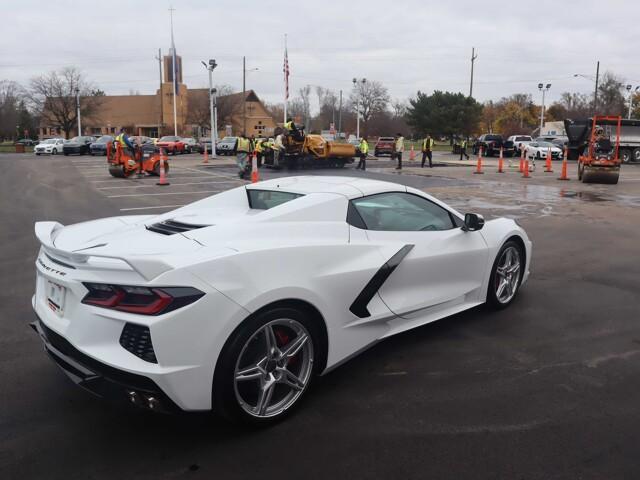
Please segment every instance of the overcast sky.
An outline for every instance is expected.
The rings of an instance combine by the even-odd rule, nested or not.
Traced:
[[[635,86],[640,84],[640,68],[636,22],[640,15],[640,2],[615,0],[549,1],[404,1],[261,1],[141,0],[98,2],[68,1],[0,0],[3,12],[0,51],[0,78],[26,83],[33,76],[69,65],[80,67],[86,77],[109,94],[154,93],[158,85],[158,65],[154,57],[160,47],[165,55],[170,45],[169,4],[173,4],[176,52],[183,57],[184,81],[191,88],[207,86],[207,72],[199,61],[215,58],[220,66],[215,71],[215,83],[242,88],[242,55],[247,56],[247,68],[259,68],[247,75],[247,88],[254,88],[260,97],[271,102],[282,101],[283,34],[288,33],[291,94],[307,83],[349,92],[353,76],[382,81],[393,98],[406,99],[420,90],[429,93],[436,89],[468,93],[471,49],[476,46],[474,97],[482,102],[519,92],[532,93],[539,102],[538,82],[551,82],[550,100],[556,99],[562,91],[593,92],[593,81],[573,75],[577,73],[595,77],[596,61],[601,60],[601,72],[611,70]]]

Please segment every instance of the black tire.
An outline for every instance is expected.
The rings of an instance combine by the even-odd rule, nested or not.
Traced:
[[[64,156],[68,156],[69,154],[66,152],[64,152]]]
[[[160,176],[160,161],[159,161],[155,163],[153,170],[153,175]],[[164,164],[165,174],[168,174],[169,170],[169,164],[167,160],[165,160]]]
[[[541,160],[541,156],[540,152],[537,152],[535,157],[537,161],[538,160]]]
[[[632,151],[628,149],[622,149],[620,152],[620,158],[623,164],[624,163],[628,163],[631,161],[632,157]]]
[[[53,155],[57,155],[57,153],[58,153],[56,148],[54,148],[53,147],[52,152],[51,154]]]
[[[578,180],[581,181],[582,181],[583,176],[584,166],[580,161],[578,164]]]
[[[109,165],[108,169],[111,176],[112,176],[116,178],[124,178],[128,177],[122,165]]]
[[[171,155],[174,156],[176,155],[176,150],[174,147],[171,152]]]
[[[509,240],[501,247],[497,254],[492,267],[487,294],[487,303],[491,308],[499,310],[506,308],[514,301],[519,291],[524,273],[526,262],[525,253],[520,243],[513,240]],[[496,292],[497,288],[496,284],[496,280],[498,264],[504,252],[511,248],[515,248],[519,255],[519,260],[520,266],[518,274],[517,284],[514,295],[506,302],[501,302],[498,298]]]
[[[640,162],[640,148],[635,148],[632,153],[631,161],[636,162]]]
[[[280,421],[288,415],[300,404],[302,399],[309,388],[317,371],[319,361],[324,353],[320,341],[322,334],[320,325],[304,311],[288,307],[276,307],[259,312],[246,319],[231,335],[223,348],[215,369],[213,382],[212,403],[214,412],[229,420],[256,426],[266,426]],[[244,347],[251,338],[255,334],[269,323],[280,319],[294,320],[303,326],[309,334],[313,355],[313,360],[311,373],[307,382],[299,395],[291,405],[281,412],[269,417],[258,417],[246,412],[240,404],[236,394],[235,376],[236,366]]]
[[[36,156],[39,156],[40,154],[41,153],[36,153]]]

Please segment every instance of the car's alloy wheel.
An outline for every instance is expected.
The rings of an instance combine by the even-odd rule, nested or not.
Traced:
[[[57,149],[55,148],[53,149],[52,150],[52,155],[57,155]]]
[[[502,247],[496,257],[492,270],[487,295],[487,299],[492,306],[499,309],[505,308],[512,302],[518,292],[523,275],[524,263],[524,253],[520,245],[514,241],[508,241]]]
[[[322,335],[319,324],[304,311],[288,307],[276,307],[259,313],[248,318],[233,332],[222,351],[216,366],[213,384],[213,411],[233,420],[255,425],[267,425],[280,420],[294,409],[310,386],[320,359],[324,358],[324,349],[318,342]]]
[[[313,344],[310,334],[302,324],[292,319],[278,319],[270,322],[254,333],[246,342],[237,360],[234,375],[234,389],[237,402],[246,413],[256,418],[267,418],[276,416],[282,413],[294,404],[306,388],[311,377],[314,359]]]
[[[496,293],[496,298],[500,304],[507,304],[512,300],[516,293],[519,285],[521,264],[520,253],[518,249],[514,246],[507,246],[501,253],[497,266],[494,282],[494,286]]]

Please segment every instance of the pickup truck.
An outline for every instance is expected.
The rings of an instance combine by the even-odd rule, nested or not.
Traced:
[[[503,149],[503,155],[506,157],[512,157],[515,152],[515,147],[513,141],[505,141],[501,135],[491,134],[483,134],[478,138],[473,147],[473,154],[477,155],[480,147],[482,147],[483,153],[484,156],[489,157],[499,154],[500,148],[501,146]]]
[[[507,141],[511,141],[514,145],[515,155],[520,155],[523,147],[526,147],[535,140],[529,135],[513,135],[508,137]]]

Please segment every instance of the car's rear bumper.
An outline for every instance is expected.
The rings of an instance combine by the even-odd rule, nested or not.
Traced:
[[[100,362],[84,354],[77,349],[68,341],[48,327],[38,318],[29,325],[39,334],[44,346],[45,350],[55,362],[74,383],[100,397],[119,403],[130,403],[140,407],[160,412],[173,412],[181,410],[162,390],[154,381],[147,377],[120,370]]]

